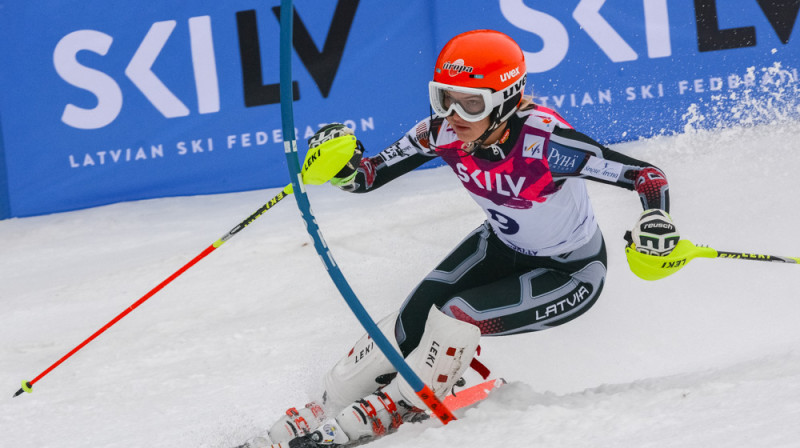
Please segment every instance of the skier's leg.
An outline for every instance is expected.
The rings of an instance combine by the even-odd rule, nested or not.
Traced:
[[[326,408],[337,410],[387,384],[391,379],[390,375],[397,371],[369,335],[364,334],[350,350],[347,355],[340,359],[325,376],[324,380]],[[399,312],[394,312],[379,321],[376,325],[392,344],[394,349],[399,350],[394,337],[394,329],[397,318]]]
[[[320,400],[314,401],[301,408],[292,408],[273,425],[268,432],[272,443],[283,443],[294,438],[308,434],[325,420],[327,415],[333,415],[347,405],[373,392],[380,387],[388,384],[395,369],[370,337],[364,334],[344,357],[339,360],[324,378],[324,394]],[[397,348],[393,335],[394,327],[398,313],[394,312],[377,322],[378,327]]]
[[[606,254],[602,234],[598,231],[586,245],[572,252],[553,257],[530,257],[515,253],[499,243],[491,233],[479,230],[469,237],[427,279],[427,291],[424,282],[409,298],[401,311],[401,318],[412,310],[416,312],[414,323],[424,322],[424,330],[407,359],[411,366],[440,398],[447,393],[471,362],[481,334],[496,335],[540,330],[564,323],[587,311],[595,302],[603,287],[606,270]],[[410,386],[398,376],[390,385],[349,405],[333,419],[327,422],[327,433],[337,435],[340,444],[345,437],[351,441],[374,438],[389,432],[424,407]],[[430,294],[430,289],[455,289],[475,284],[446,298]],[[422,303],[427,303],[430,308],[425,321],[418,314]],[[498,266],[498,262],[505,262],[505,268]],[[512,273],[503,275],[509,269]]]
[[[440,399],[448,393],[470,364],[477,348],[480,335],[479,329],[475,326],[452,318],[431,307],[426,322],[424,333],[418,346],[407,359],[410,366]],[[425,405],[408,383],[398,375],[389,385],[360,399],[356,400],[337,415],[327,428],[338,428],[352,441],[376,438],[394,430],[405,421],[422,417]],[[339,437],[338,444],[344,439]]]
[[[461,291],[442,304],[442,312],[480,327],[483,335],[503,335],[542,330],[563,324],[581,315],[593,306],[602,291],[606,272],[606,252],[602,236],[598,229],[594,237],[584,246],[567,254],[553,257],[533,257],[519,256],[515,263],[521,267],[527,267],[522,273],[499,280],[492,283]]]
[[[441,307],[449,300],[463,291],[493,283],[497,280],[516,274],[514,266],[514,254],[493,235],[488,223],[484,223],[469,235],[435,267],[411,293],[402,306],[395,331],[395,335],[403,354],[407,356],[418,346],[425,328],[425,319],[431,306]]]

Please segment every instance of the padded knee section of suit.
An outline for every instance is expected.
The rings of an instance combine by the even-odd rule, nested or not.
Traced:
[[[437,397],[441,399],[447,394],[469,366],[475,355],[480,339],[480,330],[477,326],[449,317],[434,307],[431,307],[420,344],[411,353],[406,360],[409,365],[418,375],[423,382],[428,385]],[[399,381],[400,398],[417,407],[425,409],[426,406],[413,389],[406,381],[399,377],[394,381]]]
[[[335,366],[327,373],[324,379],[325,397],[326,408],[338,410],[347,405],[370,394],[384,384],[377,383],[376,379],[382,376],[396,371],[388,359],[377,346],[372,338],[365,334],[357,342],[348,354],[337,362]],[[399,312],[395,312],[378,321],[377,326],[392,344],[395,349],[400,351],[394,335],[394,328]]]

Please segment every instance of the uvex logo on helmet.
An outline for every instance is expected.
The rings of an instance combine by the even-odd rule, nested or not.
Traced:
[[[513,79],[520,75],[520,71],[519,66],[518,66],[513,69],[506,72],[500,75],[500,81],[504,83]]]
[[[472,73],[475,69],[471,66],[466,66],[463,59],[458,59],[452,62],[445,62],[442,66],[442,70],[447,70],[449,75],[453,77],[463,72]]]

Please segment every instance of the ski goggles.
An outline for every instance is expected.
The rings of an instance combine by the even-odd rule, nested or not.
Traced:
[[[502,103],[502,92],[493,92],[489,89],[483,88],[473,88],[456,86],[430,81],[429,88],[430,105],[437,116],[445,118],[455,112],[463,119],[470,122],[477,122],[489,116],[493,109],[493,105]]]

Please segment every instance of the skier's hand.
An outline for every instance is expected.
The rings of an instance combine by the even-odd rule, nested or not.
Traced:
[[[358,140],[353,156],[348,162],[331,180],[331,184],[340,187],[348,185],[354,181],[363,153],[363,145]],[[314,148],[331,139],[346,135],[354,135],[353,131],[348,127],[339,123],[333,123],[323,127],[314,134],[308,141],[309,150]]]
[[[680,235],[673,221],[668,213],[659,209],[648,209],[641,214],[631,233],[632,241],[636,247],[636,251],[647,254],[657,256],[665,256],[672,252],[680,239]]]

